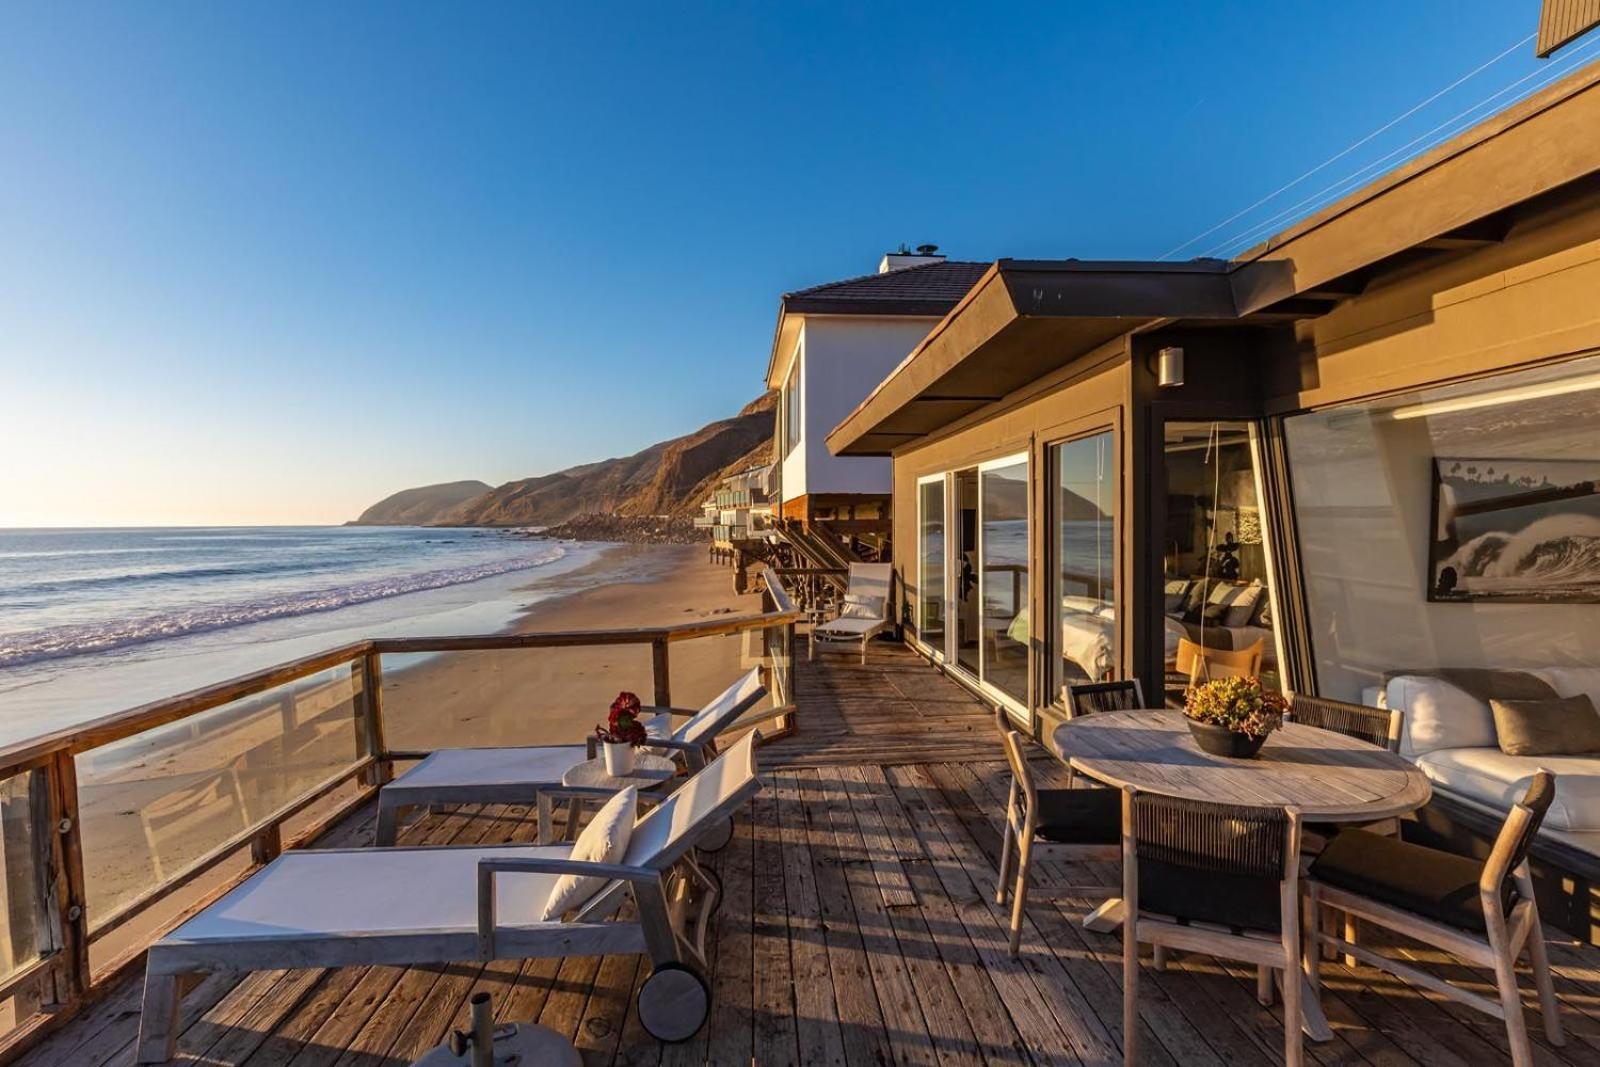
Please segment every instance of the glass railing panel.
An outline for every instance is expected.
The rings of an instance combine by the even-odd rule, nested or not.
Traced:
[[[606,717],[610,705],[620,691],[633,691],[645,705],[653,702],[654,680],[650,647],[647,643],[431,653],[386,653],[382,657],[385,742],[392,751],[428,751],[449,747],[519,746],[581,743]]]
[[[0,982],[11,977],[59,946],[60,934],[49,902],[47,858],[50,845],[50,821],[47,780],[41,771],[23,771],[0,780],[0,906]]]
[[[78,755],[77,768],[89,921],[92,929],[229,841],[269,820],[270,816],[357,762],[365,753],[359,663],[349,663],[290,682]]]

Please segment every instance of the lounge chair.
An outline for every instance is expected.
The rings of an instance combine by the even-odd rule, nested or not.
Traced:
[[[586,744],[561,746],[439,749],[380,790],[376,842],[386,847],[395,844],[401,811],[414,806],[482,803],[534,804],[540,791],[561,785],[565,771],[597,755],[593,736]],[[675,712],[691,716],[675,730],[671,728],[673,709],[662,709],[645,724],[656,736],[648,746],[675,752],[691,772],[704,764],[720,734],[765,696],[759,668],[752,668],[701,710]]]
[[[892,566],[888,564],[856,563],[850,565],[847,591],[835,618],[812,625],[809,637],[808,655],[814,659],[818,643],[859,643],[861,662],[865,664],[869,640],[890,628]]]
[[[655,967],[638,992],[639,1017],[648,1032],[662,1041],[686,1040],[702,1026],[710,1007],[710,991],[704,979],[704,934],[718,897],[715,880],[696,865],[690,848],[708,826],[725,819],[759,790],[752,731],[637,820],[620,864],[571,860],[572,845],[300,850],[285,853],[149,948],[137,1062],[165,1063],[174,1055],[180,983],[211,972],[356,966],[434,966],[461,963],[646,952]],[[567,873],[612,879],[557,921],[539,918],[558,878]],[[629,900],[635,906],[626,916],[618,914]]]

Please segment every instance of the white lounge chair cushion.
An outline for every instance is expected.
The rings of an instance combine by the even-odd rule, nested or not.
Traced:
[[[384,787],[402,792],[409,788],[430,789],[442,786],[473,785],[515,785],[525,783],[559,785],[567,770],[588,758],[585,745],[565,746],[440,749]]]
[[[835,636],[843,638],[859,638],[885,628],[887,624],[880,618],[869,619],[851,618],[838,618],[817,627],[814,632],[819,637]]]
[[[422,932],[471,933],[478,929],[477,872],[479,860],[490,857],[566,859],[572,846],[565,845],[421,848],[306,849],[287,852],[167,936],[166,940],[195,942],[310,938]],[[557,875],[518,873],[501,874],[497,882],[496,906],[499,925],[525,927],[538,923]]]
[[[846,594],[838,618],[871,620],[876,621],[883,620],[886,602],[886,597]]]
[[[629,786],[612,796],[595,815],[576,840],[571,855],[572,860],[612,864],[620,863],[626,853],[637,814],[638,804],[637,787]],[[544,906],[542,918],[547,921],[559,920],[567,911],[580,907],[606,886],[606,878],[568,874],[559,878]]]
[[[1442,790],[1477,802],[1497,812],[1508,812],[1515,802],[1522,799],[1536,770],[1543,768],[1557,774],[1556,797],[1545,817],[1544,827],[1566,831],[1600,831],[1600,758],[1585,756],[1511,756],[1492,746],[1435,750],[1418,757],[1415,764]]]
[[[760,668],[752,668],[677,729],[674,736],[680,742],[704,745],[714,741],[717,735],[727,728],[738,715],[742,715],[749,708],[741,706],[752,702],[762,685]]]

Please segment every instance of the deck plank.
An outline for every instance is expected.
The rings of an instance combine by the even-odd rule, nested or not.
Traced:
[[[408,968],[382,967],[210,977],[182,1001],[179,1028],[183,1062],[211,1067],[399,1067],[465,1022],[471,993],[489,992],[502,1021],[538,1020],[574,1038],[587,1063],[679,1067],[751,1062],[781,1067],[913,1064],[1120,1063],[1121,938],[1083,931],[1084,899],[1050,899],[1048,884],[1115,882],[1115,865],[1039,864],[1019,960],[1006,954],[1009,912],[992,901],[1007,777],[988,710],[905,649],[874,645],[865,668],[848,655],[798,663],[798,733],[760,748],[764,792],[736,820],[734,842],[705,864],[723,880],[725,897],[708,938],[713,1020],[688,1042],[663,1047],[641,1029],[634,996],[651,967],[639,956]],[[1308,1063],[1461,1066],[1505,1061],[1505,1032],[1494,1020],[1365,968],[1333,964],[1323,972],[1335,1042],[1306,1046]],[[1257,1006],[1249,968],[1181,954],[1166,971],[1141,974],[1142,1063],[1252,1067],[1281,1062],[1281,1009]],[[18,1061],[19,1066],[124,1067],[132,1061],[140,982],[132,978]],[[1552,950],[1569,1038],[1566,1048],[1549,1048],[1529,1014],[1541,1067],[1600,1067],[1600,951],[1557,943]],[[425,816],[405,828],[405,841],[440,844],[532,839],[533,827],[522,808],[465,809]],[[1485,985],[1485,976],[1415,947],[1401,950],[1437,974]],[[371,806],[325,836],[324,844],[369,842]],[[1045,756],[1035,762],[1041,785],[1064,785],[1060,766]]]

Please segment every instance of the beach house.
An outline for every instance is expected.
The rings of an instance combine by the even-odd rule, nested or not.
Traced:
[[[1591,923],[1589,886],[1600,871],[1600,755],[1567,753],[1560,742],[1536,755],[1511,755],[1498,743],[1492,700],[1600,697],[1600,218],[1600,69],[1590,65],[1229,260],[1118,262],[1000,260],[827,437],[835,457],[892,463],[894,562],[906,592],[907,642],[1036,734],[1064,716],[1070,684],[1136,677],[1152,700],[1178,700],[1196,659],[1237,662],[1287,691],[1404,710],[1400,751],[1432,779],[1436,800],[1421,816],[1438,836],[1491,831],[1540,765],[1557,769],[1562,783],[1538,853],[1564,877],[1569,928]]]
[[[950,261],[930,244],[913,251],[905,248],[882,256],[876,273],[821,284],[782,295],[766,377],[768,387],[780,392],[774,447],[779,514],[809,530],[822,522],[824,531],[879,541],[887,536],[892,465],[884,458],[833,455],[825,446],[826,433],[868,395],[983,274],[988,264]]]

